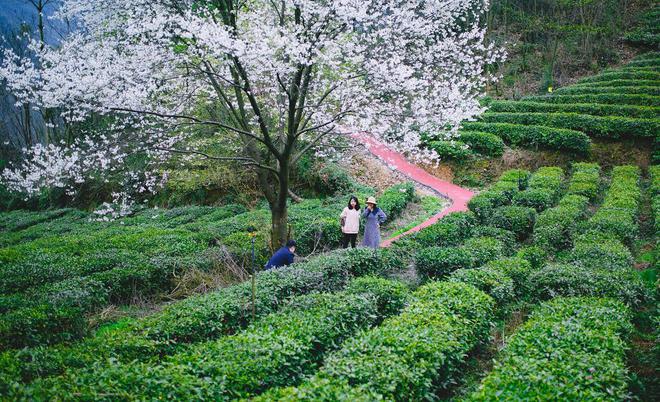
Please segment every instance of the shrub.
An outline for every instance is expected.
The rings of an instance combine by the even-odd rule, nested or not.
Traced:
[[[502,156],[504,149],[504,143],[500,137],[490,133],[474,131],[463,131],[460,135],[460,140],[467,145],[474,151],[485,156],[496,157]]]
[[[627,399],[627,372],[625,364],[625,345],[621,338],[631,328],[629,311],[620,303],[605,299],[575,298],[559,298],[541,306],[513,336],[496,362],[492,371],[482,382],[478,390],[468,400],[489,401],[501,399],[501,395],[509,395],[521,400],[556,400],[615,401]]]
[[[614,94],[607,93],[603,94],[568,95],[548,96],[534,96],[525,98],[526,100],[536,102],[563,103],[573,104],[578,103],[608,104],[621,105],[637,105],[651,107],[656,107],[660,106],[660,98],[652,95],[636,94],[622,94],[616,93]],[[641,82],[635,82],[627,81],[623,84],[627,85],[633,84],[646,85]],[[645,84],[652,86],[657,86],[657,82],[653,81]],[[608,86],[614,85],[614,82],[608,82]],[[594,83],[590,86],[596,86]]]
[[[355,188],[356,184],[347,171],[338,165],[333,163],[326,163],[311,170],[311,181],[314,188],[319,194],[331,195],[349,191]]]
[[[473,230],[472,237],[490,237],[499,240],[502,244],[503,253],[506,255],[509,255],[513,253],[517,243],[516,239],[516,235],[511,231],[491,226],[479,226]]]
[[[457,212],[452,212],[443,217],[441,222],[448,224],[452,224],[458,226],[462,230],[461,234],[460,234],[462,238],[466,238],[470,236],[473,229],[478,227],[477,222],[476,216],[472,212],[468,211],[459,211]]]
[[[599,238],[594,240],[586,239],[578,239],[574,247],[571,251],[569,258],[573,263],[592,269],[615,270],[623,270],[632,268],[634,260],[632,255],[626,246],[617,240]]]
[[[487,113],[481,116],[481,121],[492,123],[508,123],[545,126],[581,131],[591,136],[616,139],[623,138],[632,138],[643,137],[654,138],[660,130],[660,119],[643,119],[614,116],[594,116],[575,113]]]
[[[652,198],[652,213],[654,222],[654,226],[656,233],[660,232],[660,165],[649,166],[650,185],[649,192]]]
[[[354,386],[350,385],[345,381],[334,379],[328,379],[315,377],[313,381],[308,381],[297,387],[279,388],[273,388],[264,394],[250,399],[254,402],[263,402],[280,401],[284,402],[305,401],[334,402],[371,402],[381,400],[382,396],[374,391],[364,386]]]
[[[445,222],[445,218],[438,222],[421,230],[413,235],[414,241],[422,247],[441,246],[454,246],[459,244],[469,235],[468,231],[469,227],[449,222]]]
[[[381,319],[396,314],[402,310],[408,301],[409,297],[409,291],[406,285],[401,282],[375,277],[362,277],[352,281],[346,289],[346,294],[368,294],[373,296],[376,300],[377,314]]]
[[[516,297],[521,298],[529,296],[531,292],[531,289],[529,283],[529,276],[533,270],[532,265],[528,260],[520,257],[513,257],[509,258],[502,258],[488,262],[484,267],[498,272],[500,272],[512,280],[514,293]]]
[[[460,141],[431,141],[428,145],[428,147],[436,152],[441,160],[464,161],[468,159],[471,154],[470,150],[466,144]]]
[[[35,306],[23,308],[3,314],[0,318],[0,351],[11,348],[19,348],[41,344],[50,344],[73,340],[81,337],[87,332],[87,323],[80,310],[76,308],[43,303]]]
[[[560,296],[589,296],[608,297],[620,300],[628,305],[635,306],[644,302],[648,295],[643,283],[637,274],[630,270],[619,270],[593,269],[577,265],[559,264],[552,264],[530,274],[530,281],[534,297],[538,299],[545,300]]]
[[[511,169],[502,173],[497,182],[508,182],[515,183],[518,187],[519,191],[525,189],[529,184],[529,180],[531,177],[531,172],[527,170],[523,169]]]
[[[13,384],[12,389],[24,391],[25,387],[19,383],[27,383],[32,381],[36,378],[52,376],[61,374],[67,369],[84,368],[88,370],[92,365],[109,360],[127,362],[135,360],[144,360],[157,355],[167,347],[145,338],[137,336],[131,332],[131,322],[125,326],[101,333],[77,343],[69,345],[63,344],[51,346],[40,346],[8,351],[0,355],[0,377],[9,379],[6,383],[0,382],[0,394],[8,395],[7,388],[3,389],[4,385]]]
[[[576,104],[564,103],[531,102],[527,101],[494,101],[488,109],[492,112],[517,113],[575,113],[596,116],[617,116],[633,118],[641,118],[652,119],[657,118],[659,110],[657,108],[633,105],[612,105],[602,104],[580,103]],[[566,94],[566,91],[562,91],[561,94]]]
[[[641,190],[639,185],[640,171],[638,167],[632,166],[618,166],[613,169],[611,185],[607,192],[602,206],[588,222],[587,227],[592,230],[615,235],[621,240],[630,245],[636,236],[638,231],[637,216],[641,194]]]
[[[568,194],[581,195],[593,200],[598,196],[600,184],[600,167],[594,163],[574,163],[572,166],[573,172],[567,192]]]
[[[537,219],[534,230],[534,243],[548,250],[560,250],[572,247],[574,235],[579,232],[580,221],[584,219],[589,200],[585,197],[577,195],[569,195],[561,199],[559,206],[547,210],[540,214]]]
[[[464,244],[461,248],[467,252],[471,259],[472,263],[472,267],[478,267],[490,261],[498,258],[504,255],[505,252],[503,243],[497,239],[492,237],[487,237],[476,237],[466,240]]]
[[[505,203],[509,204],[515,194],[524,189],[521,184],[511,181],[504,181],[500,180],[491,186],[488,191],[497,194],[502,194],[505,198]]]
[[[534,208],[538,213],[552,206],[554,201],[554,191],[543,189],[529,189],[515,194],[512,201],[514,205],[518,206]]]
[[[419,251],[415,259],[415,264],[417,272],[422,278],[441,278],[446,276],[457,269],[466,268],[471,268],[473,265],[473,257],[469,250],[463,248],[453,247],[429,247]]]
[[[488,266],[472,269],[460,269],[452,273],[449,278],[449,282],[457,282],[469,284],[489,295],[499,304],[502,305],[511,302],[514,298],[514,284],[512,279],[503,272]]]
[[[518,238],[520,241],[526,238],[532,233],[536,217],[536,211],[532,208],[516,206],[504,206],[496,209],[490,219],[490,224],[496,227],[512,231]]]
[[[470,131],[480,131],[494,134],[501,138],[504,142],[511,145],[536,149],[541,148],[579,154],[585,154],[589,152],[591,143],[589,137],[580,131],[548,127],[537,125],[527,125],[504,123],[470,122],[466,122],[462,124],[463,129]]]
[[[530,177],[529,186],[532,189],[544,189],[558,193],[563,179],[563,170],[558,167],[541,167]]]
[[[528,246],[522,248],[517,252],[515,256],[523,259],[529,262],[534,270],[541,268],[547,259],[549,254],[542,248],[537,246]]]
[[[508,202],[507,198],[504,193],[491,191],[486,191],[473,196],[468,203],[468,207],[482,223],[487,221],[487,220],[493,212],[495,208],[507,204]]]
[[[407,182],[407,183],[395,185],[386,189],[384,193],[379,198],[379,206],[388,216],[388,221],[391,221],[401,215],[411,201],[412,202],[415,198],[415,188],[413,182]]]

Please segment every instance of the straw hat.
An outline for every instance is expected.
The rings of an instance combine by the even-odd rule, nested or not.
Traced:
[[[377,203],[375,197],[372,196],[367,199],[366,203],[370,203],[376,205]]]

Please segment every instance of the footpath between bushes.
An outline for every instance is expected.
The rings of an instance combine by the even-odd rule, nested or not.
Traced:
[[[386,240],[381,243],[381,247],[387,247],[397,240],[402,237],[418,231],[435,223],[443,217],[451,212],[466,211],[468,201],[474,196],[473,192],[438,178],[430,174],[421,168],[406,160],[402,154],[392,150],[385,145],[366,133],[353,133],[351,136],[365,146],[369,152],[384,162],[390,169],[395,170],[403,174],[415,182],[427,187],[431,189],[442,197],[450,200],[451,204],[440,212],[427,220],[405,232]]]

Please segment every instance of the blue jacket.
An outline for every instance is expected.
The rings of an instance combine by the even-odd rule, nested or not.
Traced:
[[[285,266],[292,264],[294,261],[294,255],[288,248],[284,246],[275,252],[268,262],[265,267],[266,270],[273,268]]]

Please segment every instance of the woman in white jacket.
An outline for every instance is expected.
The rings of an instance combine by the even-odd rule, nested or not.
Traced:
[[[350,241],[352,249],[356,247],[356,243],[360,222],[360,206],[357,197],[351,196],[347,207],[345,207],[340,216],[341,228],[343,233],[342,244],[342,248],[347,248]]]

